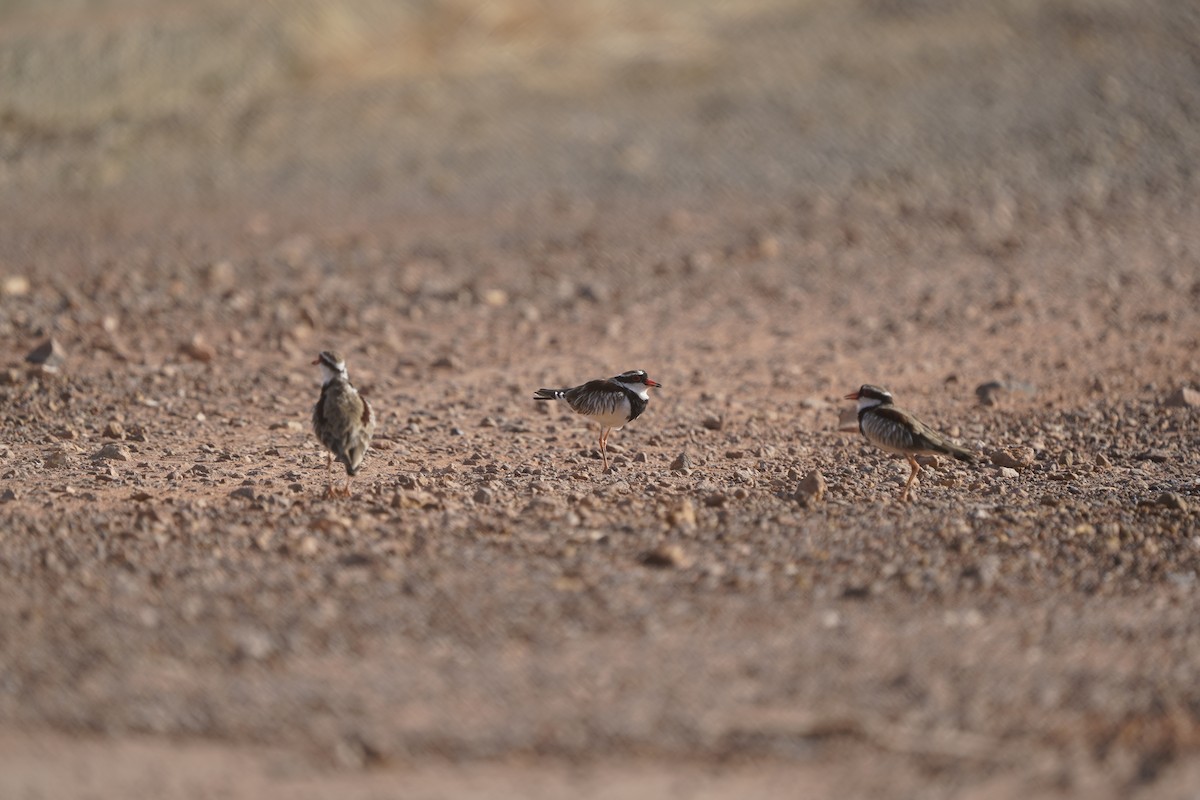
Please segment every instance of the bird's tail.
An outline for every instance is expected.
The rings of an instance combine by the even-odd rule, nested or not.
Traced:
[[[563,398],[566,390],[562,389],[553,389],[541,388],[536,391],[534,395],[534,400],[555,400]]]
[[[942,450],[946,455],[951,456],[956,459],[968,463],[974,463],[977,459],[976,453],[948,442],[942,442]]]

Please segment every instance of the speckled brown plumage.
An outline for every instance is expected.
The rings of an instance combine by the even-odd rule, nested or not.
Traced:
[[[313,409],[312,418],[313,430],[318,439],[329,452],[327,468],[331,468],[334,460],[344,465],[347,477],[345,485],[340,493],[349,497],[351,479],[361,468],[375,428],[374,414],[369,403],[351,384],[346,372],[344,359],[336,352],[324,350],[313,364],[320,364],[324,380],[319,398]],[[335,494],[331,479],[327,494]]]

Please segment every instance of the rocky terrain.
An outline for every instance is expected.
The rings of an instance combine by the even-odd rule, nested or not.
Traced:
[[[1200,765],[1200,14],[1172,0],[683,2],[301,2],[266,4],[89,1],[0,5],[0,427],[0,797],[694,797],[1192,797]],[[325,455],[308,428],[319,385],[313,358],[336,347],[380,421],[351,498],[325,499]],[[896,502],[908,467],[862,440],[842,396],[869,381],[982,457],[979,463],[929,462],[909,504]],[[561,405],[534,403],[531,393],[633,368],[662,381],[645,414],[609,439],[613,470],[603,474],[594,429]]]

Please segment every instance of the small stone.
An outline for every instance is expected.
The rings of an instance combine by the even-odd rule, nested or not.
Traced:
[[[72,452],[65,447],[58,447],[45,456],[43,462],[45,467],[52,468],[60,468],[69,467],[71,463],[71,456]]]
[[[211,345],[207,343],[202,335],[196,333],[188,342],[181,346],[181,352],[193,360],[206,363],[212,361],[216,355],[216,351]]]
[[[722,430],[723,426],[723,417],[716,415],[707,415],[702,422],[702,426],[706,429],[716,431]]]
[[[491,503],[494,498],[494,493],[489,489],[485,487],[479,487],[473,495],[473,499],[475,503],[483,505]]]
[[[693,461],[688,453],[684,451],[677,456],[672,462],[670,466],[671,471],[678,472],[682,472],[693,468]]]
[[[28,278],[22,275],[12,275],[4,278],[0,285],[0,296],[13,297],[27,295],[31,288],[31,284]]]
[[[989,456],[992,463],[1003,468],[1024,469],[1032,464],[1036,456],[1034,448],[1023,446],[999,448],[992,451]]]
[[[1095,457],[1095,463],[1097,467],[1104,468],[1112,468],[1112,461],[1102,453],[1097,453]]]
[[[436,496],[429,492],[418,490],[414,491],[396,492],[391,501],[391,507],[399,509],[436,509],[441,507],[441,503]]]
[[[105,445],[93,456],[93,460],[105,460],[126,461],[130,461],[130,454],[127,448],[117,443],[109,443]]]
[[[260,629],[254,628],[242,628],[235,632],[234,636],[235,642],[235,652],[238,658],[259,661],[267,658],[275,652],[276,647],[270,634]]]
[[[235,268],[231,261],[225,259],[209,265],[205,278],[209,287],[218,290],[225,290],[235,286],[237,277]]]
[[[65,360],[66,356],[65,349],[52,337],[43,342],[25,356],[25,360],[29,363],[40,366],[45,371],[54,373]]]
[[[125,435],[125,431],[123,426],[119,421],[109,421],[103,431],[103,436],[107,438],[116,439],[123,439]]]
[[[318,539],[312,535],[307,535],[302,538],[297,547],[296,551],[299,555],[308,557],[314,555],[318,552],[320,545]]]
[[[17,499],[18,496],[14,489],[10,488],[5,489],[0,495],[0,504],[11,502]]]
[[[1059,454],[1057,461],[1059,465],[1069,467],[1073,465],[1075,460],[1073,451],[1065,450]]]
[[[1200,391],[1189,387],[1185,386],[1180,388],[1172,394],[1164,401],[1164,405],[1171,407],[1184,407],[1193,408],[1200,407]]]
[[[1000,473],[1001,477],[1009,479],[1018,477],[1020,473],[1016,469],[1008,467],[1000,467]]]
[[[685,568],[692,563],[678,544],[664,544],[654,549],[641,553],[638,557],[638,562],[645,566],[658,569],[677,568]]]
[[[230,492],[230,497],[250,500],[254,500],[256,496],[253,486],[242,486]]]
[[[1003,383],[998,381],[991,381],[980,385],[975,389],[975,393],[981,405],[992,407],[998,405],[1006,391]]]
[[[1176,493],[1170,492],[1162,492],[1155,500],[1155,505],[1166,508],[1179,511],[1187,511],[1189,507],[1183,497]]]
[[[690,499],[684,498],[680,504],[668,512],[667,517],[667,522],[674,527],[690,528],[694,528],[697,523],[696,509],[694,504]]]
[[[827,483],[820,470],[813,470],[806,475],[798,485],[794,497],[798,501],[805,506],[816,505],[824,500],[827,489]]]
[[[507,305],[509,301],[509,296],[507,292],[501,289],[490,289],[483,292],[482,299],[484,304],[493,307],[502,307]]]

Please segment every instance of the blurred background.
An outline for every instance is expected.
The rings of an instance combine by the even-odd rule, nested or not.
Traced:
[[[382,213],[427,206],[469,209],[511,208],[551,194],[606,202],[653,194],[708,204],[724,197],[794,201],[865,190],[910,196],[908,214],[935,213],[1001,239],[1012,224],[1076,202],[1094,210],[1148,196],[1187,202],[1200,146],[1200,24],[1195,4],[1158,0],[1006,0],[985,4],[953,0],[584,0],[277,0],[270,2],[143,0],[5,0],[0,6],[0,193],[11,207],[43,201],[134,204],[148,196],[154,208],[271,204],[280,210]]]
[[[432,758],[452,773],[473,759],[663,760],[666,786],[701,762],[834,764],[871,785],[857,796],[950,796],[922,790],[944,779],[978,780],[989,796],[1026,795],[1026,782],[987,784],[1003,770],[1033,774],[1048,796],[1127,797],[1200,742],[1194,542],[1178,491],[1195,493],[1195,418],[1182,391],[1200,372],[1200,2],[1167,0],[0,0],[0,345],[10,356],[0,368],[0,721],[22,734],[195,737],[230,747],[279,746],[348,768]],[[837,427],[845,393],[873,381],[971,447],[1023,446],[1028,473],[985,466],[931,475],[911,508],[890,502],[901,468]],[[324,456],[309,432],[317,350],[336,346],[381,419],[359,497],[335,507],[318,501]],[[536,411],[530,393],[639,366],[664,384],[647,413],[614,438],[623,459],[616,475],[596,476],[592,432],[562,409]],[[59,372],[39,373],[20,359],[53,336]],[[796,499],[801,476],[818,472],[830,501],[811,508]],[[42,773],[89,779],[44,748]],[[984,406],[973,390],[989,384],[1003,397]],[[93,457],[119,442],[127,461]]]

